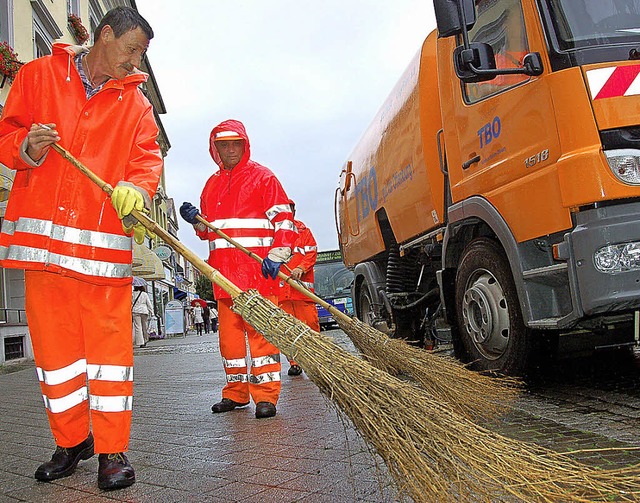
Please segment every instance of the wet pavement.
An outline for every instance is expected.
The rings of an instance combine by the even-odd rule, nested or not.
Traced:
[[[32,475],[39,464],[49,459],[54,449],[33,364],[6,365],[0,373],[0,439],[0,502],[27,501],[31,502],[120,501],[151,502],[206,501],[279,503],[286,502],[391,502],[401,500],[380,457],[370,451],[347,419],[343,419],[305,374],[292,378],[285,373],[289,366],[283,356],[283,385],[276,418],[256,420],[253,405],[224,414],[212,414],[209,407],[218,400],[225,381],[215,334],[150,341],[147,347],[135,349],[135,390],[129,458],[136,471],[137,483],[129,488],[107,493],[99,491],[96,484],[97,456],[80,464],[72,476],[49,483],[37,482]],[[575,457],[600,466],[624,466],[640,462],[640,445],[640,354],[635,353],[624,366],[617,359],[607,368],[600,357],[597,364],[586,362],[582,371],[562,363],[560,368],[532,382],[511,412],[488,426],[510,437],[532,441],[562,452],[589,450]],[[340,330],[325,332],[350,351],[354,349]]]

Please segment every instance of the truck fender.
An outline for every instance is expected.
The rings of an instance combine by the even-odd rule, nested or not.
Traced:
[[[493,235],[500,243],[507,256],[516,288],[524,322],[527,326],[532,318],[532,314],[526,301],[526,290],[523,277],[523,265],[524,261],[517,243],[508,225],[495,207],[485,198],[478,196],[473,196],[465,200],[450,206],[448,210],[448,222],[444,237],[442,262],[444,270],[456,270],[467,243],[473,238],[482,235]],[[442,289],[448,288],[446,283],[440,285]],[[448,297],[444,291],[443,297]]]

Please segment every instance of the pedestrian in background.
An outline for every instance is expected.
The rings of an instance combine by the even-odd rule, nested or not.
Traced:
[[[107,12],[95,30],[92,48],[55,43],[50,54],[27,63],[17,72],[0,119],[0,162],[16,171],[0,235],[0,267],[25,269],[25,306],[35,361],[50,426],[57,447],[51,459],[37,468],[34,478],[46,482],[72,475],[78,463],[98,453],[98,487],[103,490],[119,489],[135,483],[135,474],[124,453],[128,450],[133,399],[132,294],[132,232],[137,243],[143,243],[146,229],[130,214],[133,209],[149,209],[161,175],[163,164],[152,106],[140,88],[148,76],[138,70],[154,32],[134,8],[117,7]],[[110,200],[96,185],[49,147],[56,141],[115,188]]]
[[[210,321],[210,309],[207,304],[203,306],[203,310],[204,330],[206,334],[208,334],[210,330],[211,326]]]
[[[298,232],[298,236],[293,249],[293,254],[286,267],[291,270],[290,277],[298,282],[307,289],[313,292],[314,284],[314,268],[317,258],[317,243],[310,229],[302,222],[295,219],[295,204],[293,200],[289,200],[294,218],[294,224]],[[315,302],[293,288],[287,282],[280,280],[279,307],[285,311],[306,324],[315,331],[320,332],[318,313]],[[289,360],[290,367],[287,375],[296,376],[302,373],[301,367],[293,360]]]
[[[149,316],[153,314],[153,306],[144,285],[133,286],[132,311],[133,331],[133,345],[137,345],[141,348],[145,348],[149,339],[148,330],[148,322]]]
[[[193,308],[193,318],[198,337],[203,335],[204,318],[203,320],[203,308],[197,303]]]
[[[210,309],[210,316],[212,332],[214,333],[218,331],[218,311],[214,305]]]
[[[230,119],[215,127],[211,132],[209,148],[211,156],[220,169],[213,174],[205,184],[200,200],[201,216],[223,229],[231,237],[240,240],[246,248],[264,258],[263,266],[219,237],[196,219],[200,211],[188,201],[180,207],[180,214],[188,222],[193,224],[198,236],[209,241],[210,252],[208,262],[242,290],[255,289],[264,297],[277,304],[278,284],[275,278],[282,263],[289,259],[296,234],[287,195],[275,175],[267,168],[250,159],[250,144],[243,123]],[[212,413],[226,412],[249,404],[250,398],[256,403],[255,418],[274,417],[281,387],[280,372],[280,351],[231,309],[232,296],[214,284],[214,295],[218,304],[220,349],[228,382],[222,390],[222,400],[212,406]],[[247,339],[250,348],[251,366],[247,367]]]

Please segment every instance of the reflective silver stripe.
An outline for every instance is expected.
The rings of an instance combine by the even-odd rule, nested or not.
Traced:
[[[247,366],[246,359],[242,358],[243,359],[230,359],[230,360],[223,358],[223,364],[225,368],[240,368],[245,367]]]
[[[305,246],[304,249],[305,252],[310,252],[315,251],[317,250],[317,246]]]
[[[107,381],[120,382],[133,381],[133,367],[127,366],[105,365],[88,364],[87,367],[87,371],[88,379],[93,380]]]
[[[277,382],[281,380],[280,373],[278,372],[269,372],[256,375],[251,374],[248,381],[252,384],[263,384],[273,382]]]
[[[48,220],[21,217],[15,222],[4,221],[2,231],[11,234],[18,232],[42,235],[51,237],[53,239],[73,244],[79,244],[89,246],[127,251],[132,249],[131,237],[127,236],[96,231],[82,229],[56,224]]]
[[[132,410],[132,406],[133,396],[101,396],[91,395],[89,398],[90,409],[103,412],[122,412]]]
[[[68,381],[86,372],[87,366],[85,359],[80,359],[75,362],[65,367],[59,369],[46,371],[40,367],[36,368],[37,375],[40,382],[43,382],[48,385],[57,385]]]
[[[234,382],[247,382],[248,378],[247,374],[227,374],[226,379],[227,377],[227,382],[231,383]]]
[[[227,219],[218,219],[210,223],[220,229],[274,229],[271,223],[268,219],[260,218],[231,218]]]
[[[251,361],[252,367],[261,367],[267,365],[278,363],[280,362],[280,354],[272,354],[274,355],[269,355],[262,357],[253,358]]]
[[[313,291],[314,285],[313,283],[309,282],[301,282],[303,286],[304,286],[309,290]]]
[[[132,269],[131,264],[113,263],[109,262],[85,259],[52,253],[44,249],[12,245],[9,248],[5,247],[0,247],[0,259],[6,259],[27,262],[37,262],[47,264],[53,264],[72,271],[87,275],[112,278],[122,278],[132,276]]]
[[[13,235],[15,230],[15,225],[14,221],[4,220],[2,224],[1,231],[2,233],[10,235]]]
[[[282,220],[284,221],[276,222],[275,225],[275,231],[283,230],[290,230],[294,231],[297,229],[291,220]]]
[[[271,208],[266,211],[266,215],[269,220],[272,221],[279,214],[284,212],[289,213],[291,213],[291,208],[289,204],[285,204],[283,205],[275,205]]]
[[[247,248],[264,247],[271,247],[274,238],[270,237],[259,238],[253,237],[239,237],[234,239],[236,242]],[[234,248],[234,246],[223,239],[215,239],[209,243],[210,250],[230,248]]]
[[[45,406],[51,413],[61,413],[87,400],[88,395],[86,386],[84,386],[79,389],[63,397],[54,399],[48,397],[44,395],[43,396]]]

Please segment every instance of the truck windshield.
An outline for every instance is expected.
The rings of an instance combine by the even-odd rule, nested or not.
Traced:
[[[340,262],[326,262],[324,263],[317,263],[314,268],[314,289],[316,295],[326,300],[338,296],[350,295],[350,289],[354,276],[353,272],[349,270]]]
[[[640,43],[640,0],[547,0],[558,41],[561,50],[567,51],[589,47],[619,44]]]

